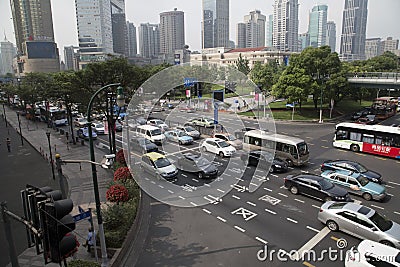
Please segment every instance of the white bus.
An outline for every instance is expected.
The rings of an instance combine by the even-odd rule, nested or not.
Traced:
[[[340,123],[336,125],[335,138],[334,136],[333,147],[351,150],[354,152],[363,152],[383,156],[400,159],[400,127],[396,127],[380,125],[368,125],[353,123]]]
[[[251,130],[244,133],[243,146],[245,150],[265,150],[275,153],[275,156],[287,162],[289,166],[301,166],[307,163],[309,159],[309,152],[307,143],[302,139],[285,135],[279,134],[274,134],[261,130]]]

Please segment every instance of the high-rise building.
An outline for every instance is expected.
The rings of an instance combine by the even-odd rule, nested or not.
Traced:
[[[253,11],[251,11],[249,15],[245,15],[244,17],[244,21],[246,24],[246,47],[250,48],[251,47],[260,47],[265,46],[265,34],[266,30],[265,26],[266,20],[266,16],[261,14],[261,11],[257,10]]]
[[[398,39],[394,39],[391,37],[387,37],[387,39],[382,41],[382,52],[384,52],[389,51],[394,53],[396,49],[398,51],[399,41]]]
[[[125,0],[111,0],[111,13],[112,29],[113,49],[114,53],[127,56],[128,52],[128,48],[127,30],[125,10]]]
[[[160,40],[159,31],[159,24],[141,23],[139,29],[139,47],[140,55],[145,58],[149,58],[156,57],[160,54],[160,45],[159,38]]]
[[[184,11],[178,11],[176,8],[172,11],[164,12],[160,13],[160,22],[159,26],[160,38],[160,54],[174,54],[175,49],[183,49],[185,44],[184,14]]]
[[[299,44],[300,42],[299,50],[301,51],[305,49],[305,48],[309,46],[310,42],[310,36],[308,32],[300,34],[299,35]]]
[[[246,46],[246,24],[242,22],[240,23],[238,23],[237,26],[236,46],[238,48],[245,48]]]
[[[203,4],[202,11],[202,28],[201,32],[202,36],[202,49],[206,48],[223,47],[229,47],[229,0],[203,0],[202,3]]]
[[[274,7],[273,24],[273,46],[281,51],[285,51],[298,52],[298,29],[299,25],[298,16],[298,6],[299,8],[298,0],[275,0],[273,7]]]
[[[57,46],[54,42],[54,36],[52,16],[51,5],[50,0],[10,0],[13,19],[15,36],[17,44],[18,54],[17,62],[18,66],[17,70],[20,75],[27,72],[55,72],[60,70],[58,51]]]
[[[365,40],[365,59],[369,59],[377,56],[381,54],[382,54],[382,47],[381,38],[369,38]]]
[[[344,61],[365,60],[365,51],[366,29],[368,10],[368,0],[345,0],[345,6],[343,12],[342,32],[341,36],[340,59]]]
[[[79,47],[71,46],[65,46],[64,49],[64,58],[65,70],[78,70],[79,68],[78,61],[79,63],[79,52],[78,54]]]
[[[13,60],[16,55],[16,50],[14,44],[7,40],[6,36],[4,40],[4,41],[0,43],[0,75],[4,75],[8,73],[14,74],[13,65]]]
[[[78,35],[80,60],[79,59],[80,69],[82,69],[87,64],[93,61],[104,61],[107,57],[107,55],[113,53],[113,38],[112,31],[111,8],[111,4],[110,0],[75,0]]]
[[[313,47],[319,47],[325,45],[326,41],[327,19],[327,14],[328,6],[326,5],[317,5],[312,8],[312,10],[309,15],[309,23],[308,32],[310,40],[310,44],[309,45]]]
[[[331,52],[335,52],[336,48],[336,26],[335,22],[331,21],[328,21],[326,25],[326,42],[325,44],[330,46],[331,50]]]
[[[271,47],[273,46],[273,14],[272,14],[268,16],[267,28],[266,35],[266,46]]]
[[[132,22],[127,21],[127,27],[128,53],[128,57],[135,57],[137,54],[137,41],[136,28]]]

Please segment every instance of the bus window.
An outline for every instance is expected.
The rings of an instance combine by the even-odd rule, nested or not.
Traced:
[[[350,132],[350,140],[357,141],[361,141],[361,133],[354,132]]]
[[[348,133],[347,131],[343,130],[338,130],[336,134],[336,140],[343,140],[347,139]]]
[[[376,136],[375,140],[375,144],[381,145],[382,143],[382,141],[383,137],[381,136]]]
[[[309,154],[308,147],[306,143],[304,141],[303,143],[299,143],[297,146],[298,151],[300,154],[301,155],[305,155]]]
[[[371,135],[364,134],[362,140],[363,142],[373,144],[374,142],[374,137],[375,136]]]
[[[259,138],[254,137],[250,137],[249,140],[249,144],[252,144],[257,146],[261,146],[261,139]]]
[[[262,146],[269,149],[275,149],[275,142],[270,140],[263,139],[262,142]]]

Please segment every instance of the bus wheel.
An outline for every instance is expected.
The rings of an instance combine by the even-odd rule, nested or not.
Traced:
[[[289,159],[286,159],[287,165],[290,167],[294,166],[293,165],[293,161]]]
[[[354,152],[359,152],[360,150],[358,145],[354,144],[352,145],[351,145],[350,149]]]

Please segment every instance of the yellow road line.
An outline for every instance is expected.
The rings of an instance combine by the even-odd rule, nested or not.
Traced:
[[[315,266],[308,262],[304,261],[303,264],[304,265],[308,267],[315,267]]]
[[[329,237],[335,241],[338,241],[340,239],[338,238],[333,236]]]

